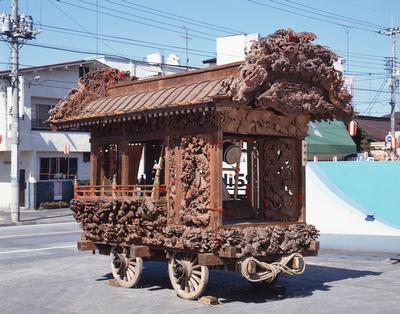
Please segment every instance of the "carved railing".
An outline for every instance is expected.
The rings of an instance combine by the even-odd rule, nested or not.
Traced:
[[[166,194],[167,190],[165,185],[154,186],[154,185],[86,185],[79,185],[75,184],[74,189],[74,198],[77,199],[93,198],[104,199],[142,199],[150,197],[156,201],[162,201],[166,200]]]

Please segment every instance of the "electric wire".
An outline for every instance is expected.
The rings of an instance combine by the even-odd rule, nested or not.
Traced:
[[[85,27],[69,14],[66,12],[64,10],[54,3],[52,1],[48,0],[49,3],[60,12],[77,25],[82,29],[86,32],[84,33],[90,34],[95,40],[95,34],[93,34],[86,29]],[[107,47],[113,51],[118,54],[122,54],[121,52],[117,50],[113,47],[103,41],[101,42]]]
[[[322,12],[318,15],[324,16],[329,18],[333,18],[352,23],[371,27],[382,28],[386,28],[387,26],[377,24],[366,21],[359,19],[345,16],[332,12],[320,9],[301,3],[291,0],[287,0],[285,1],[296,5],[297,6],[301,6],[302,8],[295,8],[297,7],[293,6],[285,5],[302,11],[313,13],[311,11],[303,9],[302,10],[303,6],[304,8],[308,8],[314,11],[318,12]],[[284,5],[284,4],[278,1],[274,0],[270,0],[270,1],[278,3]],[[328,15],[322,14],[323,13],[325,13]]]
[[[166,49],[166,48],[184,51],[187,48],[173,45],[162,44],[158,44],[154,42],[139,40],[130,38],[98,33],[99,37],[103,37],[102,40],[132,45],[135,46],[150,48],[159,49]],[[86,36],[81,36],[84,35],[81,31],[74,29],[42,24],[42,28],[54,32],[75,35],[83,37],[88,37]],[[213,57],[213,54],[205,54],[212,52],[198,49],[188,48],[191,52],[204,52],[204,54],[198,54],[192,53],[190,54],[206,57]],[[95,33],[90,32],[91,35]]]
[[[308,18],[335,25],[345,27],[349,27],[368,32],[371,32],[379,34],[380,33],[376,30],[372,29],[358,26],[353,26],[324,19],[318,17],[317,13],[316,16],[312,16],[297,12],[293,11],[283,8],[274,6],[261,2],[254,0],[246,0],[249,2],[257,5],[266,7],[281,11],[292,14]]]
[[[171,49],[185,51],[187,47],[157,43],[149,41],[145,41],[126,37],[112,35],[99,33],[99,36],[103,37],[103,40],[108,41],[116,42],[126,44],[130,44],[136,46],[152,48],[157,49]],[[67,34],[71,34],[71,35],[75,33],[80,35],[86,33],[93,35],[96,33],[90,32],[83,32],[79,30],[51,25],[41,24],[42,28],[51,31],[55,31],[61,33]],[[191,48],[187,48],[191,53],[193,55],[201,56],[209,58],[211,57],[215,57],[215,52],[206,50]],[[225,56],[241,57],[237,55],[227,54],[221,54]],[[86,35],[82,37],[87,37]]]
[[[168,26],[174,27],[182,30],[182,26],[180,25],[173,24],[150,18],[130,13],[120,10],[100,5],[97,5],[88,1],[82,0],[77,0],[85,4],[93,6],[102,8],[107,10],[125,15],[126,15],[152,22],[157,23]],[[198,33],[204,35],[212,37],[217,37],[217,35],[211,33],[205,32],[190,28],[186,28],[192,32]]]
[[[96,52],[88,50],[81,50],[76,48],[70,47],[63,47],[59,46],[51,45],[47,43],[39,43],[27,42],[29,43],[25,43],[25,45],[30,46],[43,48],[52,50],[63,51],[74,53],[90,55],[94,55],[97,53]],[[115,57],[129,61],[144,62],[143,60],[138,60],[118,55],[105,52],[98,52],[102,55],[106,56]],[[161,64],[163,65],[167,65],[180,68],[196,68],[194,67],[189,67],[182,65],[174,65],[163,63]],[[8,40],[0,39],[1,42],[4,42]],[[149,62],[145,62],[147,63],[152,64],[154,63]],[[153,64],[158,64],[159,63],[155,63]]]
[[[151,23],[143,22],[126,17],[122,17],[122,16],[99,10],[93,9],[83,6],[75,4],[70,3],[63,0],[56,0],[56,1],[73,7],[82,9],[88,11],[98,13],[106,16],[111,17],[133,23],[144,25],[155,28],[159,29],[176,33],[182,36],[182,35],[186,35],[183,31],[179,31],[169,28],[152,24]],[[209,41],[214,41],[214,39],[207,37],[196,35],[191,33],[190,35],[193,37]],[[180,26],[174,26],[177,28],[182,29],[182,27]],[[125,14],[127,14],[128,13],[118,10],[119,11]],[[211,34],[207,36],[213,36]],[[110,10],[109,7],[108,10]]]
[[[388,78],[388,76],[386,76],[378,90],[376,92],[375,96],[371,102],[363,112],[364,113],[371,111],[372,108],[382,92],[384,87],[387,82]],[[360,89],[355,89],[358,90]],[[373,90],[368,90],[371,91]]]
[[[104,0],[107,2],[113,3],[117,5],[132,9],[157,16],[175,20],[176,21],[180,21],[187,24],[223,32],[229,34],[234,34],[247,33],[242,31],[229,28],[206,22],[168,12],[135,3],[131,1],[119,0],[124,3],[129,3],[130,5],[118,3],[114,1],[108,0]]]

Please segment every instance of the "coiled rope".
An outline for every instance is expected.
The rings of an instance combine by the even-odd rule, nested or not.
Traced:
[[[303,256],[298,253],[294,253],[290,255],[282,257],[281,261],[271,263],[261,262],[253,257],[248,257],[243,260],[239,262],[239,266],[240,272],[248,281],[254,282],[258,282],[265,281],[270,283],[274,281],[278,274],[281,272],[291,275],[298,275],[303,273],[305,269],[305,264],[303,261]],[[296,256],[302,261],[300,269],[294,269],[287,266]],[[258,268],[262,270],[254,273],[249,273],[249,269],[252,269],[250,263],[255,263],[256,269]]]

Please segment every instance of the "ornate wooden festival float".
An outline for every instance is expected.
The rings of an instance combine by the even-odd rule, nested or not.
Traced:
[[[75,196],[70,205],[76,220],[84,231],[78,245],[79,250],[98,250],[100,254],[110,255],[112,274],[121,287],[134,287],[140,280],[144,260],[167,260],[171,284],[179,296],[186,299],[199,298],[206,287],[210,268],[221,268],[238,272],[251,282],[273,283],[280,273],[301,274],[305,267],[303,256],[318,254],[318,231],[314,226],[306,224],[305,193],[305,139],[308,121],[326,119],[348,119],[354,111],[349,104],[350,95],[344,90],[342,76],[332,65],[338,57],[327,48],[313,43],[315,36],[311,33],[297,33],[291,30],[279,30],[254,44],[245,61],[182,73],[139,80],[132,79],[125,73],[112,69],[102,70],[89,74],[50,113],[51,124],[58,130],[77,128],[91,132],[91,164],[90,185],[75,185]]]

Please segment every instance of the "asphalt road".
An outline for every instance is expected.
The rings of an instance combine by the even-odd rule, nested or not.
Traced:
[[[212,271],[206,294],[218,297],[220,304],[212,307],[177,298],[169,283],[166,263],[146,262],[140,287],[135,289],[116,288],[107,284],[111,277],[108,257],[84,252],[77,252],[75,244],[80,232],[76,223],[57,223],[59,224],[9,227],[0,227],[0,313],[187,313],[219,312],[240,313],[394,313],[400,313],[400,264],[393,264],[385,254],[352,254],[341,252],[323,252],[317,257],[307,258],[308,265],[305,274],[295,277],[283,276],[278,280],[278,284],[285,287],[285,291],[280,290],[274,291],[252,287],[237,274],[220,271]]]

